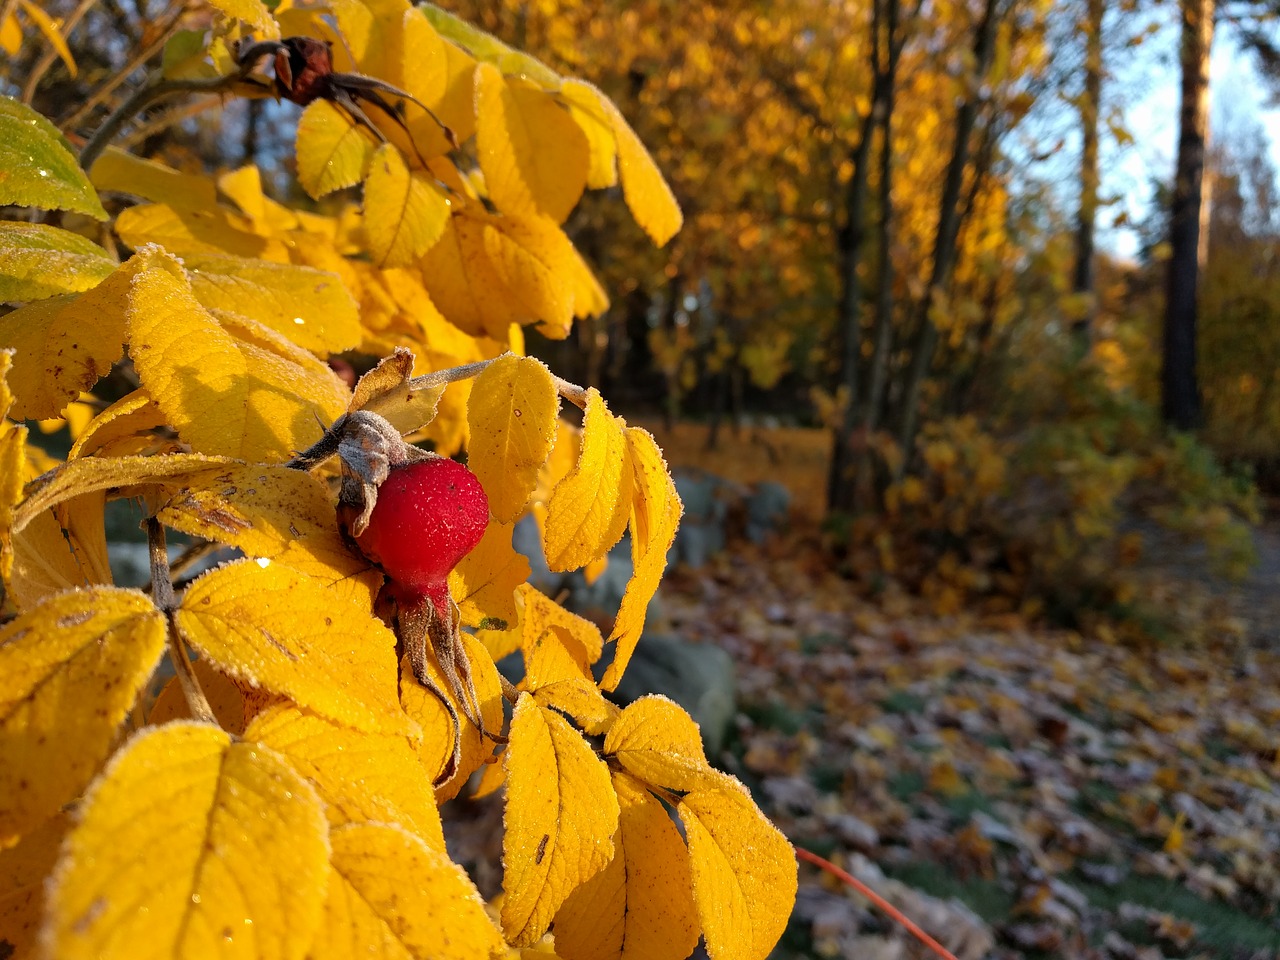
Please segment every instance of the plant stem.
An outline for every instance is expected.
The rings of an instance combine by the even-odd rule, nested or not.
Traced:
[[[173,616],[178,606],[170,572],[164,528],[155,517],[149,517],[146,522],[151,570],[152,599],[156,606],[166,614],[169,655],[193,718],[199,721],[217,725],[217,720],[193,670],[192,663],[179,634]]]

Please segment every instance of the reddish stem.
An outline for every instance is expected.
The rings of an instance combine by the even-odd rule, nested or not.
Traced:
[[[918,926],[869,887],[849,873],[809,850],[796,846],[795,850],[798,858],[815,865],[856,890],[938,955],[946,960],[958,960],[954,955]]]

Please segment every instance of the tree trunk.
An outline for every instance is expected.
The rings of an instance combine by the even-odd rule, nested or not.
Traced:
[[[1204,173],[1208,131],[1209,82],[1210,53],[1213,34],[1214,0],[1182,0],[1180,7],[1182,17],[1180,129],[1170,231],[1171,254],[1168,265],[1167,294],[1163,342],[1162,388],[1162,415],[1165,423],[1179,430],[1193,430],[1201,420],[1201,403],[1196,376],[1197,291],[1200,267]]]
[[[1094,293],[1094,268],[1095,228],[1099,189],[1099,130],[1102,78],[1102,34],[1105,0],[1087,0],[1085,76],[1083,96],[1080,104],[1082,136],[1080,183],[1080,199],[1075,240],[1075,262],[1073,276],[1073,291],[1091,298]],[[1075,332],[1086,340],[1095,310],[1094,302],[1090,302],[1085,315],[1077,319],[1074,325]]]
[[[930,280],[916,309],[916,336],[900,401],[896,436],[903,453],[900,463],[905,467],[915,438],[921,390],[929,372],[938,342],[938,330],[930,316],[935,298],[947,288],[955,266],[961,217],[959,205],[972,134],[981,105],[983,87],[993,60],[998,21],[997,0],[986,0],[975,38],[974,55],[975,68],[970,91],[957,112],[955,141],[944,183]]]

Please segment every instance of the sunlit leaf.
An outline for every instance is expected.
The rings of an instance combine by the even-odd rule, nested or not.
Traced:
[[[468,465],[484,485],[493,517],[504,523],[514,522],[523,512],[536,485],[540,468],[549,456],[555,439],[559,402],[556,386],[548,368],[538,360],[508,355],[497,359],[475,379],[468,405],[468,423],[472,441],[468,449]]]
[[[57,958],[139,959],[207,956],[215,950],[236,950],[238,955],[301,960],[319,923],[328,871],[327,823],[316,792],[275,753],[257,744],[237,741],[212,725],[179,722],[142,731],[127,744],[95,785],[68,840],[51,890],[46,945]]]
[[[77,234],[47,225],[0,221],[0,300],[34,300],[65,293],[74,293],[93,287],[113,272],[117,265],[102,248]]]
[[[0,851],[0,950],[8,949],[8,955],[19,959],[36,956],[37,939],[43,918],[45,902],[45,881],[53,870],[65,835],[69,828],[69,815],[59,814],[24,836],[16,846]]]
[[[69,210],[104,220],[108,217],[95,192],[63,137],[47,119],[29,107],[10,97],[0,97],[0,168],[6,175],[0,182],[0,204]]]
[[[230,733],[240,737],[245,727],[246,697],[237,683],[206,660],[200,659],[192,663],[194,673],[220,727]],[[180,679],[175,675],[161,690],[147,717],[148,724],[154,726],[176,720],[189,720],[194,719]]]
[[[649,433],[641,428],[627,428],[626,439],[630,468],[633,472],[633,502],[630,523],[634,572],[626,588],[610,639],[618,641],[614,658],[601,681],[602,689],[615,690],[642,634],[648,608],[666,567],[668,553],[674,541],[683,507],[661,451]]]
[[[98,190],[127,193],[158,204],[164,204],[178,210],[211,210],[217,206],[216,183],[208,177],[181,172],[154,160],[138,156],[110,146],[93,164],[90,175],[93,184]]]
[[[368,612],[342,601],[320,583],[279,564],[247,560],[225,565],[201,576],[186,591],[174,621],[190,645],[223,669],[251,685],[284,696],[322,716],[356,729],[376,733],[406,735],[413,727],[396,700],[395,636]]]
[[[102,587],[55,595],[0,629],[0,843],[26,831],[78,795],[107,755],[119,725],[154,668],[165,646],[165,619],[148,598],[137,591]],[[58,763],[49,764],[50,752],[57,750]]]
[[[464,624],[479,626],[487,621],[515,622],[516,617],[514,590],[528,579],[530,569],[527,558],[515,551],[512,545],[513,525],[491,520],[477,546],[461,560],[449,575],[449,590],[459,606]]]
[[[506,937],[516,946],[537,943],[570,892],[604,868],[613,855],[613,837],[618,825],[619,806],[606,765],[561,715],[541,707],[530,695],[522,695],[516,706],[504,759],[507,776],[506,832],[504,838],[504,897],[501,914]]]
[[[576,466],[555,488],[547,505],[546,538],[545,548],[548,564],[553,571],[573,570],[604,554],[618,542],[624,532],[631,507],[632,474],[629,447],[624,437],[625,422],[613,416],[598,391],[590,387],[584,417],[582,448]]]
[[[378,414],[388,420],[401,434],[409,434],[432,422],[446,385],[419,386],[412,382],[415,364],[415,356],[406,348],[397,348],[391,356],[385,358],[362,376],[356,385],[348,411],[364,410]]]
[[[683,839],[660,802],[624,774],[614,774],[613,782],[620,804],[619,827],[614,839],[615,855],[606,868],[570,895],[555,918],[555,947],[558,955],[568,960],[682,960],[690,955],[699,938],[700,927],[693,899],[689,855]]]
[[[559,87],[560,78],[555,72],[531,56],[513,49],[491,35],[432,3],[423,3],[419,6],[441,36],[467,50],[478,59],[496,65],[506,74],[524,76],[549,89]]]
[[[432,960],[477,960],[505,956],[505,945],[469,877],[440,850],[433,849],[402,828],[378,824],[355,824],[332,831],[332,870],[321,926],[310,955],[317,960],[342,960],[354,956],[421,958]]]
[[[19,0],[20,5],[63,62],[70,76],[74,79],[78,74],[77,66],[62,31],[60,22],[55,20],[39,6],[30,0]]]
[[[253,27],[266,38],[272,39],[280,37],[279,29],[267,5],[260,0],[209,0],[209,4],[231,18],[240,20]]]
[[[557,95],[567,106],[572,117],[585,135],[589,146],[589,163],[585,185],[593,189],[604,189],[615,185],[618,179],[617,166],[617,144],[610,117],[601,105],[599,92],[589,85],[579,80],[565,79]]]
[[[225,207],[212,207],[205,209],[189,209],[158,203],[129,207],[121,212],[115,222],[116,233],[126,246],[139,251],[151,243],[159,244],[169,253],[179,256],[229,255],[270,260],[283,263],[289,260],[289,248],[281,241],[255,233],[247,219]]]
[[[351,186],[361,181],[366,175],[377,145],[368,132],[354,124],[348,116],[327,100],[318,99],[307,107],[298,122],[296,143],[298,178],[304,189],[314,198],[318,199],[336,190]]]
[[[688,712],[664,696],[650,695],[636,700],[625,708],[606,736],[604,751],[607,756],[614,757],[627,772],[643,782],[664,788],[687,791],[718,784],[720,776],[706,760],[699,729]]]
[[[410,171],[398,149],[390,144],[383,144],[373,156],[364,189],[363,226],[371,259],[378,267],[401,267],[411,265],[439,239],[450,216],[450,199],[432,179],[418,171]]]

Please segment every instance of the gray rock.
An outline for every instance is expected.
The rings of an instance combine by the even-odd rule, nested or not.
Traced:
[[[736,680],[734,664],[728,653],[718,647],[702,644],[691,644],[677,637],[662,635],[644,635],[612,699],[624,705],[648,694],[657,693],[665,695],[688,711],[700,728],[707,752],[712,758],[721,751],[736,711]]]
[[[748,539],[757,544],[764,543],[774,534],[784,530],[789,518],[792,496],[788,488],[778,482],[762,481],[746,500],[747,523],[746,532]]]
[[[702,568],[710,557],[723,551],[726,544],[726,519],[729,508],[729,500],[736,492],[735,485],[717,476],[701,471],[675,471],[674,482],[684,507],[684,512],[669,558],[669,563],[683,563],[695,569]]]

